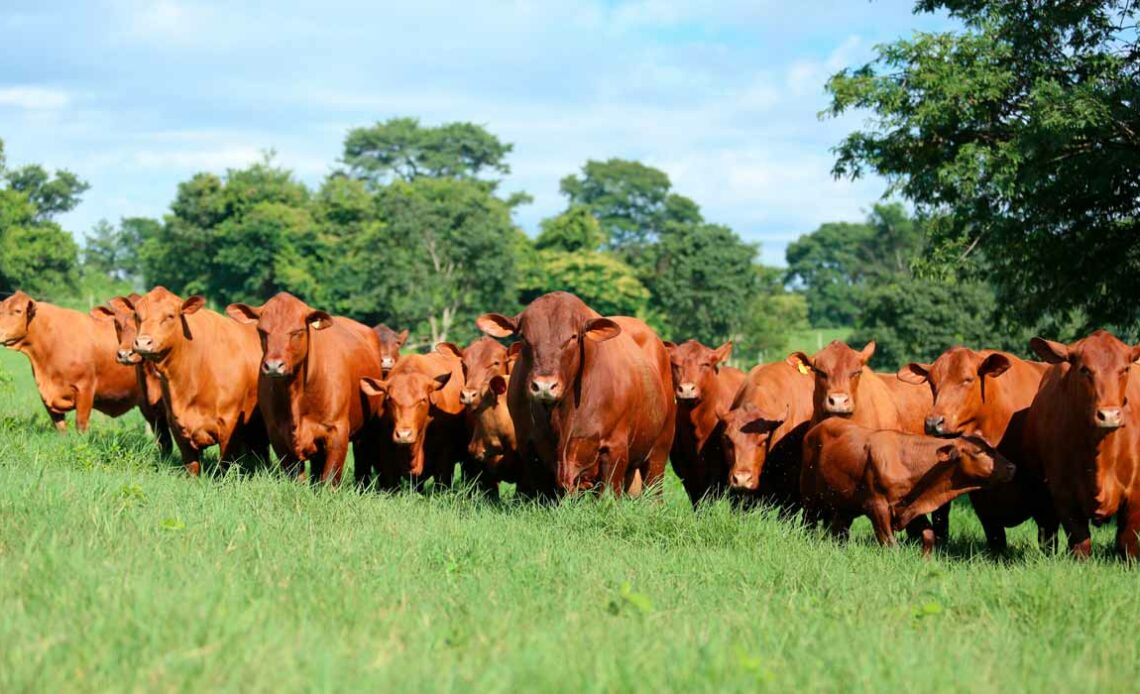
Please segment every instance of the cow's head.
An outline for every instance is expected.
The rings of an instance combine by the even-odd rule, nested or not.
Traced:
[[[1015,466],[982,438],[970,436],[963,436],[945,442],[934,451],[935,461],[921,483],[909,490],[900,514],[895,520],[895,527],[901,529],[919,515],[931,512],[963,493],[1010,481],[1016,472]]]
[[[36,301],[20,290],[0,302],[0,344],[6,347],[13,347],[19,343],[27,337],[29,326],[36,313]]]
[[[925,420],[926,433],[933,436],[956,436],[964,434],[979,434],[979,428],[989,399],[986,380],[1000,377],[1011,367],[1008,356],[998,352],[980,353],[964,347],[953,347],[938,357],[932,364],[910,363],[900,369],[896,375],[900,380],[914,385],[929,384],[934,398],[933,408]]]
[[[779,413],[749,403],[731,410],[726,417],[723,438],[724,456],[729,469],[727,482],[733,490],[755,491],[759,488],[760,478],[769,452],[772,435],[788,417],[788,409],[786,405]]]
[[[380,356],[382,372],[385,374],[393,368],[399,360],[401,349],[408,339],[409,333],[407,329],[397,332],[381,323],[373,328],[380,342]]]
[[[465,376],[465,384],[460,393],[460,400],[468,410],[475,410],[485,401],[506,393],[511,361],[509,350],[494,339],[484,336],[473,342],[464,350],[451,343],[440,343],[436,348],[438,352],[461,359]]]
[[[1066,389],[1072,399],[1070,407],[1086,414],[1091,425],[1099,429],[1111,431],[1125,424],[1125,409],[1128,405],[1126,392],[1131,366],[1140,356],[1140,346],[1129,346],[1107,331],[1100,330],[1076,342],[1068,345],[1035,337],[1030,341],[1030,348],[1043,360],[1052,364],[1067,364],[1068,368],[1063,377]]]
[[[386,415],[390,417],[393,424],[393,442],[404,447],[422,444],[429,420],[432,396],[447,385],[452,376],[450,371],[433,376],[411,369],[396,371],[387,379],[365,378],[361,380],[361,388],[366,395],[384,397]],[[408,471],[414,475],[423,474],[421,469]]]
[[[183,341],[192,337],[185,319],[205,306],[205,299],[199,295],[192,296],[184,300],[160,285],[153,289],[132,305],[137,331],[132,350],[144,359],[157,360],[162,358]]]
[[[600,342],[614,338],[622,332],[620,326],[609,318],[595,317],[588,307],[574,295],[563,292],[556,292],[537,298],[521,313],[513,318],[494,313],[482,314],[475,323],[483,332],[495,337],[521,336],[522,356],[531,364],[526,385],[527,393],[532,400],[549,406],[558,403],[573,386],[581,368],[585,341]]]
[[[97,320],[106,320],[113,321],[118,341],[116,359],[120,364],[129,365],[141,363],[142,359],[133,349],[134,340],[137,334],[137,327],[134,317],[134,310],[133,305],[142,297],[135,292],[125,297],[114,297],[104,306],[98,306],[91,310],[90,315]]]
[[[227,306],[226,313],[234,320],[245,325],[256,325],[263,353],[260,369],[262,375],[269,378],[289,378],[303,369],[310,352],[310,331],[324,330],[331,326],[334,319],[324,311],[313,309],[296,297],[286,292],[280,292],[260,307],[253,307],[239,302]]]
[[[706,392],[714,392],[721,363],[730,357],[733,346],[731,340],[714,350],[707,347],[695,340],[689,340],[679,345],[669,342],[664,343],[669,354],[676,399],[680,402],[694,404],[700,402]]]
[[[849,416],[855,412],[859,384],[865,367],[875,352],[875,341],[868,342],[861,351],[856,351],[843,342],[836,339],[811,358],[801,352],[792,353],[786,360],[790,365],[799,369],[808,368],[814,373],[815,385],[813,397],[815,412],[831,415]]]

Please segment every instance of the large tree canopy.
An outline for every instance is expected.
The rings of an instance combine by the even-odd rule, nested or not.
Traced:
[[[388,183],[394,180],[412,181],[417,178],[476,178],[485,172],[507,174],[510,170],[505,160],[513,145],[503,143],[481,126],[463,122],[449,123],[435,127],[421,126],[417,118],[394,118],[372,126],[351,129],[345,140],[343,158],[353,175],[376,184]]]
[[[1130,0],[923,0],[915,5],[918,12],[947,12],[965,26],[960,32],[924,33],[880,47],[874,62],[836,74],[828,83],[833,116],[855,110],[872,112],[869,126],[846,137],[838,147],[835,174],[854,177],[872,171],[888,177],[894,189],[916,203],[923,213],[943,215],[948,223],[939,226],[933,252],[952,263],[981,250],[1007,313],[1028,320],[1076,312],[1085,316],[1086,327],[1108,323],[1134,326],[1140,313],[1135,297],[1140,293],[1140,130],[1140,36],[1136,29],[1140,7]]]

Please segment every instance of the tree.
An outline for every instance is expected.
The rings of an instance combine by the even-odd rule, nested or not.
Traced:
[[[611,159],[603,162],[591,160],[584,165],[580,176],[571,174],[561,180],[560,189],[572,208],[580,205],[590,210],[601,224],[607,236],[608,246],[637,268],[644,260],[645,249],[652,244],[666,223],[694,224],[702,221],[699,207],[691,200],[671,192],[671,182],[664,172],[636,161]]]
[[[416,118],[394,118],[385,122],[350,130],[345,140],[343,158],[352,175],[379,186],[397,180],[409,182],[421,177],[475,179],[487,171],[505,175],[511,170],[504,160],[512,149],[512,145],[504,143],[482,127],[471,123],[454,122],[434,127],[423,127]]]
[[[756,247],[743,242],[731,229],[720,225],[672,223],[666,226],[653,253],[655,257],[655,271],[650,282],[652,304],[664,317],[669,327],[669,333],[676,342],[692,338],[711,345],[719,344],[738,332],[750,300],[756,289],[756,277],[753,265]]]
[[[648,308],[650,293],[639,280],[634,270],[611,253],[593,250],[568,251],[550,249],[539,252],[541,271],[527,278],[527,283],[520,288],[520,303],[525,304],[542,295],[554,291],[567,291],[576,295],[592,308],[603,315],[625,315],[651,319]]]
[[[836,175],[857,177],[871,170],[888,178],[893,190],[913,201],[922,214],[945,215],[930,250],[950,266],[943,271],[953,275],[955,264],[981,252],[1000,297],[999,308],[1022,322],[1064,314],[1083,313],[1086,328],[1103,324],[1136,325],[1140,310],[1135,298],[1140,292],[1140,161],[1140,41],[1136,29],[1140,6],[1129,0],[1071,1],[921,0],[915,11],[948,13],[965,27],[958,32],[922,33],[880,47],[872,63],[839,72],[828,83],[832,116],[855,111],[873,113],[868,126],[847,136],[837,147]]]
[[[10,189],[25,194],[36,211],[34,217],[36,222],[48,221],[63,213],[69,212],[79,204],[82,194],[88,190],[90,186],[68,170],[57,170],[53,177],[40,165],[29,165],[19,169],[8,171],[4,174]]]
[[[756,265],[752,267],[756,274],[756,291],[750,299],[739,330],[739,341],[734,353],[735,357],[762,362],[779,358],[786,352],[789,334],[809,328],[807,300],[801,292],[788,292],[784,285],[784,272],[778,268]]]
[[[597,220],[585,206],[577,205],[556,216],[542,221],[541,231],[535,241],[535,248],[539,250],[559,250],[568,252],[585,251],[598,251],[606,240],[605,233]]]

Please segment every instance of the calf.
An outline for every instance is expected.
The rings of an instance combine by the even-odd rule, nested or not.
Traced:
[[[375,467],[380,488],[386,490],[396,490],[402,478],[409,478],[417,489],[429,478],[434,479],[437,485],[449,485],[453,482],[455,464],[463,458],[465,435],[464,408],[458,397],[463,385],[462,362],[452,356],[433,353],[424,355],[409,355],[401,358],[385,380],[369,377],[361,379],[360,386],[367,395],[383,398],[380,450]]]
[[[510,350],[492,338],[484,336],[462,349],[451,343],[439,343],[436,350],[462,360],[465,382],[459,398],[466,408],[470,435],[467,446],[467,458],[470,462],[464,476],[476,479],[481,491],[496,499],[500,482],[518,483],[516,431],[507,406],[506,396],[511,369],[519,351],[515,343]]]
[[[184,300],[160,285],[135,302],[123,297],[113,299],[115,310],[131,310],[138,328],[132,350],[153,365],[162,387],[162,397],[172,435],[188,473],[197,476],[200,472],[202,451],[213,445],[219,445],[221,463],[226,464],[236,461],[246,452],[268,460],[268,438],[257,406],[258,380],[261,350],[258,334],[253,325],[242,325],[206,308],[203,296],[193,296]]]
[[[366,431],[365,424],[371,417],[369,402],[360,392],[361,379],[381,374],[379,342],[374,332],[356,321],[315,310],[293,295],[281,291],[259,308],[235,302],[226,308],[227,314],[238,323],[255,326],[261,339],[262,353],[258,386],[258,406],[266,425],[271,444],[286,470],[295,476],[302,472],[304,460],[310,461],[310,479],[338,485],[341,480],[350,442],[357,462],[357,477],[378,453],[375,438]]]
[[[134,370],[140,392],[139,409],[154,434],[163,455],[169,455],[173,449],[173,444],[162,399],[161,385],[153,364],[145,361],[133,351],[133,342],[137,332],[133,312],[121,309],[122,304],[109,304],[105,306],[97,306],[89,314],[97,320],[112,321],[118,341],[116,356],[117,362]],[[128,301],[137,301],[141,296],[133,293],[128,297]]]
[[[644,485],[654,485],[661,480],[674,433],[676,412],[668,354],[660,338],[640,320],[626,317],[603,318],[573,294],[556,291],[533,300],[519,315],[484,314],[477,319],[478,328],[495,337],[521,336],[521,353],[508,387],[508,404],[515,426],[524,479],[520,485],[523,494],[553,495],[588,488],[608,489],[615,495],[640,494]]]
[[[923,555],[929,555],[934,545],[934,532],[924,524],[924,514],[948,504],[955,497],[990,484],[1006,482],[1013,477],[1015,466],[983,440],[975,437],[961,437],[949,440],[885,430],[874,431],[842,419],[829,419],[810,429],[804,440],[804,463],[801,476],[801,491],[807,522],[812,525],[826,520],[831,534],[845,538],[854,519],[862,515],[869,516],[879,543],[887,546],[895,544],[895,532],[916,522],[922,524]]]
[[[665,346],[669,354],[674,388],[677,404],[676,427],[670,455],[670,460],[694,507],[705,497],[721,495],[727,488],[728,468],[722,443],[724,424],[734,398],[744,379],[743,371],[720,364],[731,356],[732,342],[727,342],[714,351],[694,339],[679,345],[666,341]]]
[[[994,446],[1017,466],[1017,473],[1009,483],[995,485],[970,493],[971,503],[981,522],[991,551],[1002,554],[1007,548],[1005,529],[1034,518],[1039,528],[1039,541],[1045,550],[1054,546],[1058,525],[1038,461],[1026,452],[1024,433],[1025,418],[1047,366],[1039,362],[1024,361],[1011,354],[990,350],[977,351],[958,346],[947,350],[931,364],[911,363],[899,370],[897,378],[916,385],[929,384],[935,402],[925,418],[926,434],[939,437],[976,436]]]
[[[1034,337],[1029,347],[1050,366],[1026,415],[1026,437],[1031,453],[1040,461],[1060,524],[1064,527],[1072,554],[1086,558],[1091,550],[1089,523],[1103,524],[1115,516],[1117,523],[1116,547],[1128,560],[1140,556],[1140,459],[1140,417],[1135,408],[1140,399],[1140,376],[1132,365],[1140,356],[1140,346],[1128,346],[1107,331],[1100,330],[1070,345]]]
[[[118,363],[115,358],[117,343],[113,326],[83,313],[36,301],[20,290],[0,302],[0,345],[24,353],[29,359],[37,389],[50,418],[60,433],[66,432],[66,412],[76,411],[76,427],[81,433],[88,430],[90,414],[93,409],[113,417],[124,414],[140,402],[141,394],[134,370]]]
[[[771,502],[789,510],[799,504],[799,484],[803,439],[813,415],[813,377],[782,361],[756,366],[750,371],[734,399],[725,420],[723,444],[729,469],[727,477],[730,488],[735,493]]]
[[[388,374],[400,359],[400,350],[408,338],[410,332],[406,329],[397,332],[382,323],[372,329],[379,341],[380,349],[380,360],[383,378],[386,378]]]

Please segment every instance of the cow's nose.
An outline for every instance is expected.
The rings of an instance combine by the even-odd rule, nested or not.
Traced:
[[[676,395],[678,399],[687,400],[697,399],[698,395],[698,391],[696,385],[690,382],[679,383],[676,389]]]
[[[134,352],[147,353],[153,348],[153,340],[150,336],[140,335],[136,337],[134,344]]]
[[[460,400],[462,404],[467,405],[475,403],[477,394],[476,390],[464,388],[460,393]]]
[[[383,357],[381,360],[381,366],[385,369],[389,369],[393,367],[395,363],[395,359],[391,357]]]
[[[940,435],[944,433],[945,417],[942,416],[931,415],[925,418],[925,428],[928,435]]]
[[[1097,427],[1108,429],[1115,429],[1123,426],[1123,414],[1121,408],[1116,407],[1112,408],[1101,408],[1097,409],[1095,417]]]
[[[749,469],[744,471],[733,471],[731,478],[731,484],[734,489],[751,490],[755,488],[755,484],[753,474]]]
[[[841,393],[828,394],[826,403],[828,411],[835,413],[849,413],[853,411],[853,407],[849,395]]]
[[[278,376],[285,375],[285,364],[283,360],[277,359],[270,360],[264,360],[262,363],[262,372],[268,376]]]
[[[122,364],[129,365],[133,356],[134,352],[130,349],[119,349],[117,352],[117,361]]]
[[[413,429],[409,428],[400,428],[393,431],[393,438],[394,442],[400,444],[410,444],[415,442],[415,433]]]
[[[560,384],[557,378],[547,377],[534,377],[531,382],[530,389],[532,397],[538,400],[546,402],[553,402],[560,394]]]

